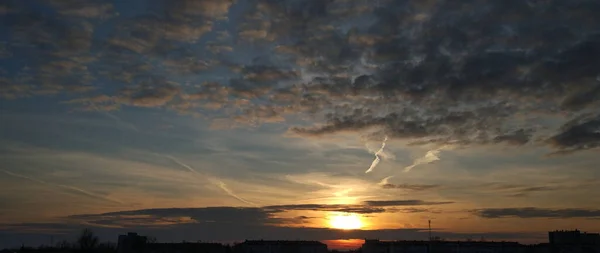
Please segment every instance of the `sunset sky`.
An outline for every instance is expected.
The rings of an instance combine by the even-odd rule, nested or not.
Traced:
[[[159,241],[237,241],[245,239],[291,239],[324,240],[376,238],[427,240],[428,219],[432,222],[433,235],[451,239],[476,239],[545,242],[547,230],[573,229],[600,232],[600,155],[600,2],[596,0],[416,0],[84,0],[5,0],[0,5],[0,248],[71,240],[83,228],[91,228],[104,240],[116,240],[118,234],[133,231],[157,237]]]

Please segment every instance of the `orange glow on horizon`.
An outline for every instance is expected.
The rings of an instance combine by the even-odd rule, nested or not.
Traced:
[[[329,249],[342,250],[352,250],[360,248],[364,242],[364,240],[360,239],[341,239],[337,240],[326,240],[322,242],[326,244],[327,244]]]

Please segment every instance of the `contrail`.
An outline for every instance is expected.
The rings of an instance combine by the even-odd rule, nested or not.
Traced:
[[[441,160],[440,159],[439,155],[442,150],[446,150],[453,149],[453,146],[449,145],[444,145],[436,149],[430,150],[422,157],[416,159],[411,165],[404,168],[404,172],[408,172],[414,168],[420,165],[428,164],[437,161]]]
[[[208,176],[201,173],[197,171],[190,166],[180,161],[176,158],[170,155],[155,154],[158,155],[163,156],[171,160],[177,164],[185,168],[189,171],[195,174],[208,179],[212,183],[216,185],[221,189],[227,194],[232,197],[244,203],[251,205],[256,206],[256,204],[246,200],[243,198],[238,196],[230,189],[227,186],[224,182],[217,178]],[[136,126],[123,120],[119,117],[115,115],[108,112],[103,112],[93,105],[94,109],[95,109],[99,112],[101,112],[107,116],[122,124],[127,126],[133,130],[137,132],[141,132]]]
[[[227,186],[224,182],[217,178],[208,176],[201,173],[197,171],[190,166],[180,161],[174,157],[170,155],[163,155],[179,165],[185,168],[191,172],[196,174],[197,175],[207,178],[207,180],[216,185],[221,189],[228,195],[242,202],[250,205],[257,206],[256,204],[245,199],[241,197],[236,194],[230,189]]]
[[[437,149],[435,150],[431,150],[427,152],[425,156],[416,159],[413,163],[413,164],[404,168],[404,172],[408,172],[414,168],[415,167],[420,165],[432,163],[432,162],[440,160],[439,155],[440,151],[441,150]]]
[[[120,123],[127,126],[128,127],[137,132],[140,132],[140,130],[134,125],[130,123],[126,122],[119,117],[115,115],[108,112],[102,112],[102,113]]]
[[[170,155],[165,155],[163,156],[168,158],[179,165],[185,168],[191,172],[199,175],[203,175],[202,174],[198,172],[188,165],[179,161],[179,160],[174,157]]]
[[[218,182],[218,186],[229,195],[240,201],[250,205],[257,206],[255,203],[248,201],[236,195],[233,191],[229,189],[225,183],[220,180],[213,178],[208,180],[214,181],[212,180],[214,180]]]
[[[140,131],[134,124],[127,122],[123,120],[119,117],[107,111],[104,111],[100,109],[93,103],[90,103],[91,107],[97,112],[105,115],[111,118],[116,121],[116,122],[126,126],[137,132],[141,132]]]
[[[210,177],[199,172],[194,169],[190,166],[182,162],[173,156],[169,155],[156,154],[156,155],[163,156],[171,160],[177,164],[185,168],[189,171],[195,174],[208,179],[212,183],[216,185],[226,193],[230,196],[238,200],[247,204],[256,206],[257,205],[242,198],[235,194],[232,190],[228,188],[226,184],[217,178]],[[112,114],[108,112],[103,112],[104,114],[113,119],[119,123],[126,125],[132,129],[137,132],[141,132],[136,126],[123,120],[117,116]],[[95,109],[99,110],[94,106]]]
[[[388,137],[386,135],[382,143],[381,147],[378,151],[374,153],[375,157],[370,167],[364,172],[367,173],[373,171],[380,161],[380,156],[385,148],[386,142],[388,139]]]
[[[99,199],[110,202],[119,204],[123,204],[123,202],[110,198],[87,191],[83,189],[72,186],[60,184],[57,184],[51,183],[34,178],[23,175],[8,171],[4,170],[0,170],[1,171],[11,176],[20,178],[24,179],[45,185],[50,186],[61,188],[65,190],[72,191],[95,199]]]

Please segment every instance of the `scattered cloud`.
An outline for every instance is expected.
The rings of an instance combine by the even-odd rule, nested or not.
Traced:
[[[246,225],[260,225],[272,223],[278,220],[268,212],[258,208],[217,207],[206,207],[204,208],[179,208],[149,209],[95,214],[75,215],[66,217],[70,219],[84,221],[91,224],[106,225],[129,226],[133,225],[140,226],[146,226],[169,225],[179,223],[208,223],[213,222]]]
[[[68,1],[52,0],[47,2],[57,9],[59,13],[64,15],[88,18],[108,18],[115,14],[114,6],[110,3],[107,3],[103,1],[86,1],[85,3],[78,1]]]
[[[493,208],[472,210],[472,212],[479,217],[492,219],[497,218],[571,218],[596,218],[600,217],[600,210],[592,209],[580,209],[576,208],[558,209],[543,208],[527,207],[522,208]]]
[[[511,133],[509,133],[505,135],[500,135],[495,137],[494,140],[496,142],[502,142],[514,145],[522,145],[526,144],[530,141],[531,135],[531,131],[521,129]]]
[[[393,184],[387,183],[380,186],[384,189],[398,189],[414,191],[424,191],[433,189],[441,187],[439,186],[441,185],[433,184]]]
[[[22,66],[21,74],[6,76],[4,97],[16,98],[38,94],[57,94],[73,90],[84,91],[91,94],[75,98],[84,101],[103,96],[113,98],[111,105],[96,105],[97,110],[115,110],[121,105],[148,107],[166,107],[186,114],[196,114],[203,110],[220,110],[236,121],[252,124],[282,123],[301,118],[309,121],[290,126],[290,131],[304,137],[328,135],[348,131],[371,136],[387,136],[417,144],[493,145],[498,144],[523,145],[531,143],[550,127],[535,123],[539,114],[563,117],[565,124],[547,143],[561,153],[597,148],[594,136],[597,117],[576,117],[598,106],[599,91],[596,71],[592,68],[575,66],[593,66],[597,60],[589,57],[596,51],[599,37],[593,27],[593,10],[600,7],[587,0],[578,0],[564,12],[556,12],[561,3],[554,1],[544,4],[512,4],[508,10],[519,22],[507,24],[500,21],[507,10],[505,3],[486,3],[484,7],[470,1],[461,4],[441,3],[428,4],[426,8],[417,4],[384,1],[375,6],[362,2],[308,1],[302,4],[259,0],[248,4],[242,12],[237,37],[251,39],[256,46],[277,41],[278,48],[261,47],[265,55],[250,54],[250,61],[228,58],[220,53],[247,49],[230,41],[229,31],[215,29],[215,23],[227,20],[235,1],[203,1],[177,0],[165,4],[164,15],[143,14],[118,19],[115,31],[103,37],[93,38],[96,18],[112,18],[116,12],[113,5],[102,0],[82,4],[66,4],[56,0],[47,3],[63,15],[72,18],[68,24],[62,23],[59,17],[38,13],[28,5],[18,6],[26,13],[6,24],[14,36],[6,46],[7,51],[38,45],[30,52],[41,56],[36,63]],[[193,83],[202,74],[220,89],[216,95]],[[108,79],[128,88],[99,89],[98,81]],[[361,19],[372,22],[341,29],[338,22],[352,22]],[[221,42],[203,43],[201,38],[213,32]],[[179,97],[192,97],[203,93],[202,101],[193,102]],[[401,10],[411,14],[399,19],[390,17]],[[435,150],[427,155],[429,161],[438,156]],[[209,73],[219,73],[219,78],[210,77]],[[543,24],[544,29],[529,30]],[[546,12],[532,11],[541,8]]]
[[[369,206],[385,207],[386,206],[413,206],[432,205],[437,205],[450,204],[455,203],[450,201],[436,202],[432,202],[420,200],[382,200],[380,201],[365,201],[365,204]]]
[[[587,116],[580,117],[564,124],[558,134],[550,138],[550,143],[555,147],[559,149],[559,152],[566,153],[595,148],[600,146],[600,115],[585,115]]]

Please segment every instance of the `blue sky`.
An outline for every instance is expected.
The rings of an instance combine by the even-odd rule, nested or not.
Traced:
[[[133,230],[153,235],[164,241],[205,239],[188,237],[190,230],[207,240],[232,241],[248,238],[358,239],[368,237],[387,239],[424,239],[428,219],[433,221],[435,233],[448,238],[482,237],[529,242],[543,240],[547,230],[576,228],[592,231],[600,229],[600,201],[593,197],[600,182],[598,168],[600,84],[594,55],[600,51],[595,1],[460,1],[319,1],[315,0],[189,1],[50,1],[3,1],[0,5],[0,165],[0,239],[0,247],[45,243],[49,235],[69,239],[83,227],[92,227],[106,240],[114,240],[118,233]],[[362,221],[360,230],[340,232],[330,221],[348,214]]]

